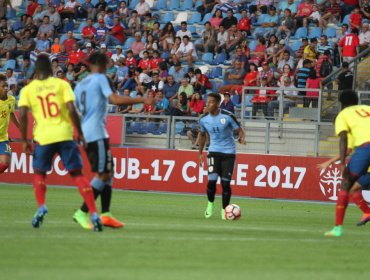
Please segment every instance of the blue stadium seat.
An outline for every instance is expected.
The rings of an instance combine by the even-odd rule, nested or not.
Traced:
[[[16,67],[16,60],[12,59],[8,60],[7,59],[5,66],[4,65],[4,70],[9,69],[9,68],[14,70]]]
[[[219,66],[212,68],[210,72],[209,77],[211,79],[218,78],[222,78],[223,76],[222,71],[222,67],[217,67]]]
[[[172,11],[173,10],[179,10],[180,6],[180,1],[178,0],[170,0],[170,3],[166,10]]]
[[[148,122],[147,125],[147,132],[155,135],[159,135],[160,134],[159,131],[157,123],[153,122]]]
[[[135,133],[139,133],[140,129],[141,131],[142,123],[138,122],[131,122],[127,127],[127,131],[125,131],[129,134]]]
[[[213,14],[212,16],[212,13],[207,13],[204,17],[202,21],[201,20],[200,24],[203,25],[212,18]]]
[[[168,129],[167,123],[161,123],[158,130],[160,134],[164,134],[167,133],[167,129]]]
[[[8,20],[11,19],[15,19],[17,17],[16,14],[16,10],[11,8],[8,8],[7,10],[6,17]]]
[[[83,21],[80,25],[77,31],[79,33],[81,33],[83,28],[86,26],[87,26],[87,25],[86,21]]]
[[[175,130],[176,134],[181,134],[183,131],[185,127],[185,123],[181,121],[179,121],[175,123]]]
[[[225,64],[223,63],[227,60],[227,56],[226,53],[222,52],[223,53],[218,53],[215,58],[213,62],[209,64],[214,65]]]
[[[157,0],[156,4],[151,8],[154,10],[161,10],[166,9],[167,5],[167,0]]]
[[[184,0],[182,4],[178,10],[186,11],[194,9],[193,8],[193,0]]]
[[[188,19],[188,23],[189,25],[199,23],[201,20],[201,14],[197,12],[194,12],[191,16],[189,20]]]
[[[234,105],[234,106],[238,106],[240,103],[240,96],[238,95],[232,95],[231,98],[231,100]]]
[[[259,37],[264,35],[265,31],[266,30],[262,27],[256,27],[253,32],[252,35],[256,40]]]
[[[238,22],[239,22],[242,17],[243,16],[239,13],[237,13],[233,15],[237,18]]]
[[[123,50],[127,50],[130,49],[131,45],[135,40],[135,38],[133,37],[128,37],[125,42],[123,46]]]
[[[61,44],[68,38],[67,34],[63,34],[60,38],[60,44]]]
[[[343,19],[341,23],[342,25],[345,24],[349,25],[350,14],[346,15]]]
[[[310,32],[308,38],[310,39],[315,38],[319,38],[321,37],[322,29],[319,27],[314,27]]]
[[[129,6],[130,9],[133,10],[134,10],[136,6],[139,2],[139,0],[131,0]]]
[[[160,57],[165,60],[169,58],[170,57],[170,53],[166,51],[165,51],[161,53]]]
[[[337,35],[336,28],[332,27],[327,27],[324,32],[324,36],[325,35],[329,38],[336,38]]]
[[[162,20],[161,18],[161,22],[164,23],[170,22],[174,20],[174,16],[173,12],[168,11],[164,16]]]
[[[253,52],[254,51],[256,47],[258,42],[256,41],[258,40],[251,40],[249,43],[248,47],[249,47],[251,52]]]
[[[302,43],[300,40],[296,40],[291,46],[291,48],[293,52],[297,52],[300,47],[301,47]]]
[[[300,39],[306,37],[307,37],[308,32],[306,27],[301,27],[297,29],[295,33],[293,38]]]
[[[201,61],[208,64],[213,62],[214,58],[213,60],[213,53],[207,52],[206,54],[205,52],[202,56]]]
[[[222,82],[217,82],[213,80],[211,80],[212,88],[212,92],[219,92],[220,87],[222,86]]]

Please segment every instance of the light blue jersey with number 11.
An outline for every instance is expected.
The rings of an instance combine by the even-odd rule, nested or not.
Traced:
[[[89,143],[109,137],[105,127],[106,121],[108,98],[114,91],[108,79],[104,74],[95,73],[88,76],[80,82],[77,85],[75,89],[76,103],[77,106],[82,115],[81,122],[83,133],[87,143]]]

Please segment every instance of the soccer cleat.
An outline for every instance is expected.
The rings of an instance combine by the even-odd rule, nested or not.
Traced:
[[[205,218],[209,218],[212,217],[214,208],[214,202],[208,202],[208,203],[205,213]]]
[[[89,215],[88,213],[84,212],[80,209],[78,209],[74,214],[73,216],[73,220],[77,223],[83,228],[89,230],[93,229],[93,225],[90,220]]]
[[[222,220],[226,220],[225,211],[225,209],[221,209],[221,218]]]
[[[98,214],[97,213],[93,213],[91,216],[91,220],[93,227],[93,231],[103,231],[103,226],[100,218]]]
[[[110,212],[104,212],[106,213],[102,213],[100,217],[101,219],[102,224],[105,226],[115,228],[120,228],[125,226],[124,223],[123,223],[119,221],[115,218],[113,216]]]
[[[366,223],[370,221],[370,215],[369,213],[365,213],[365,215],[364,213],[361,219],[357,224],[357,226],[361,226],[366,224]]]
[[[331,237],[341,237],[343,233],[342,226],[335,226],[332,230],[324,233],[324,236]]]
[[[45,215],[47,215],[48,211],[45,205],[41,205],[43,206],[39,207],[32,220],[32,225],[34,228],[38,228],[42,225],[43,221]]]

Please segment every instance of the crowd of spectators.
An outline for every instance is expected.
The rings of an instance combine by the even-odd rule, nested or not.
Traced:
[[[163,114],[185,116],[199,116],[203,111],[205,94],[215,88],[207,73],[203,73],[197,64],[204,53],[210,53],[214,59],[230,65],[224,72],[221,86],[218,90],[226,96],[222,107],[234,111],[230,97],[242,94],[242,86],[255,86],[264,88],[253,92],[253,115],[261,108],[266,117],[272,118],[281,98],[281,93],[263,87],[285,87],[290,89],[283,98],[284,109],[295,106],[298,96],[302,97],[304,106],[317,107],[318,91],[296,91],[302,88],[316,89],[323,86],[322,81],[336,67],[344,67],[343,73],[338,77],[339,89],[352,88],[351,69],[347,63],[361,51],[369,46],[370,40],[369,22],[370,14],[369,0],[323,0],[319,1],[305,0],[301,1],[287,0],[278,1],[268,0],[245,1],[205,0],[194,2],[191,13],[200,12],[202,20],[207,19],[202,26],[197,22],[199,34],[190,31],[188,21],[183,21],[179,26],[170,22],[161,22],[161,11],[154,11],[145,0],[141,0],[131,9],[128,2],[116,0],[100,0],[93,4],[91,0],[77,1],[48,0],[42,5],[35,0],[29,0],[23,12],[12,18],[6,18],[9,3],[5,3],[0,9],[0,56],[9,60],[15,60],[16,65],[6,70],[13,93],[33,79],[33,62],[39,53],[49,53],[55,76],[65,80],[73,86],[89,74],[87,59],[93,51],[105,52],[110,61],[106,74],[120,93],[128,96],[152,94],[157,101],[155,106],[125,106],[117,108],[115,112],[126,113]],[[292,49],[293,36],[299,28],[312,29],[316,27],[323,28],[318,36],[300,38],[301,43],[298,49]],[[333,38],[328,38],[323,29],[336,27],[346,18],[350,19],[339,28]],[[14,79],[13,68],[21,70],[21,74]],[[329,82],[324,85],[331,90],[333,84]]]

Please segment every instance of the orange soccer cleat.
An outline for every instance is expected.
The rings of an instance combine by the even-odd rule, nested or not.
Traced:
[[[115,218],[113,216],[110,212],[105,212],[107,213],[102,213],[100,216],[101,220],[103,225],[107,227],[118,228],[124,227],[125,226],[124,223],[123,223],[119,221]]]

